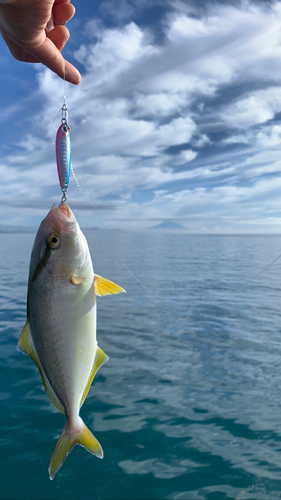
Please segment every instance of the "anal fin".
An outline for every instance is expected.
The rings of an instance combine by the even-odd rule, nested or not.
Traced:
[[[59,400],[50,384],[48,379],[46,375],[36,352],[31,333],[31,329],[28,319],[22,331],[18,343],[18,347],[17,345],[18,350],[29,356],[33,360],[37,367],[41,375],[44,387],[51,401],[54,405],[60,412],[65,413],[64,407]]]
[[[89,378],[82,397],[80,407],[82,406],[85,400],[88,393],[94,377],[101,366],[109,360],[108,356],[103,352],[101,348],[97,346],[97,349],[94,364]]]

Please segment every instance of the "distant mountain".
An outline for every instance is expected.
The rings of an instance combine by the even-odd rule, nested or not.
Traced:
[[[163,222],[158,225],[154,226],[153,229],[164,229],[175,230],[179,230],[186,229],[186,227],[178,223],[171,221],[168,220]]]

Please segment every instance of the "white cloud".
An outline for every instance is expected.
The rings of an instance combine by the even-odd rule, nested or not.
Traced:
[[[257,141],[260,146],[264,148],[270,148],[276,146],[280,148],[281,142],[281,125],[274,125],[272,126],[267,128],[257,133]]]
[[[180,14],[173,14],[169,23],[167,31],[167,38],[172,41],[177,41],[182,38],[195,39],[200,39],[200,40],[204,37],[212,35],[217,32],[217,19],[213,18],[205,19],[201,20],[194,17],[189,17],[185,15]]]
[[[200,134],[198,137],[194,138],[193,137],[192,144],[193,146],[198,148],[202,148],[207,145],[210,144],[211,144],[211,140],[209,138],[206,134]]]
[[[248,98],[239,101],[234,105],[225,110],[222,116],[223,120],[227,122],[231,126],[238,128],[249,127],[249,126],[265,122],[273,118],[274,113],[271,107],[265,102],[253,95]]]
[[[175,161],[176,164],[181,165],[191,161],[196,158],[197,154],[195,151],[189,150],[183,150],[176,156]]]
[[[108,82],[112,83],[120,74],[130,68],[131,65],[158,52],[157,48],[151,45],[148,35],[139,28],[135,23],[131,22],[122,29],[117,28],[111,29],[106,29],[99,35],[99,41],[95,44],[87,46],[83,45],[74,54],[76,59],[85,66],[87,72],[94,76],[94,86],[102,85]]]
[[[158,130],[159,136],[159,142],[163,144],[163,145],[167,147],[171,145],[179,145],[190,141],[191,138],[196,129],[196,125],[191,118],[188,117],[184,118],[179,118],[175,119],[168,124],[160,126]]]
[[[136,108],[135,116],[152,116],[159,117],[166,116],[181,110],[186,104],[186,95],[179,93],[165,93],[145,94],[137,92],[134,97],[134,104]]]
[[[253,125],[263,123],[273,118],[276,113],[281,111],[281,87],[270,87],[270,88],[252,93],[245,98],[239,100],[234,104],[226,108],[222,114],[222,119],[229,125],[236,128],[247,128]]]

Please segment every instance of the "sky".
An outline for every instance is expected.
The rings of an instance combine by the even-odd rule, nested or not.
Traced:
[[[251,234],[280,233],[281,201],[281,1],[137,0],[73,0],[77,14],[68,24],[71,37],[63,52],[65,57],[77,66],[83,76],[80,86],[65,85],[71,130],[72,165],[81,190],[72,177],[68,194],[68,201],[82,227],[100,226],[99,214],[105,227],[135,230],[151,228],[165,221],[180,223],[190,233],[211,234]],[[44,66],[21,63],[13,59],[2,39],[0,45],[0,227],[37,227],[53,203],[59,204],[61,196],[56,169],[55,138],[60,122],[64,91],[64,82]]]

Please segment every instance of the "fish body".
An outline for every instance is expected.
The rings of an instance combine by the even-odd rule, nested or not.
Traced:
[[[56,155],[57,167],[60,185],[62,191],[66,192],[68,188],[71,166],[71,151],[70,134],[70,130],[71,130],[66,121],[63,121],[59,128],[57,132],[56,139]]]
[[[75,444],[79,444],[100,458],[103,458],[103,451],[100,444],[85,425],[79,415],[80,409],[86,397],[92,381],[99,367],[108,359],[104,352],[98,347],[96,339],[96,296],[124,292],[122,288],[108,280],[94,274],[91,257],[86,239],[68,205],[62,204],[59,208],[53,207],[40,225],[33,247],[30,263],[27,304],[27,320],[19,340],[18,349],[31,357],[39,369],[47,394],[54,405],[67,416],[67,421],[50,461],[49,474],[52,479]]]

